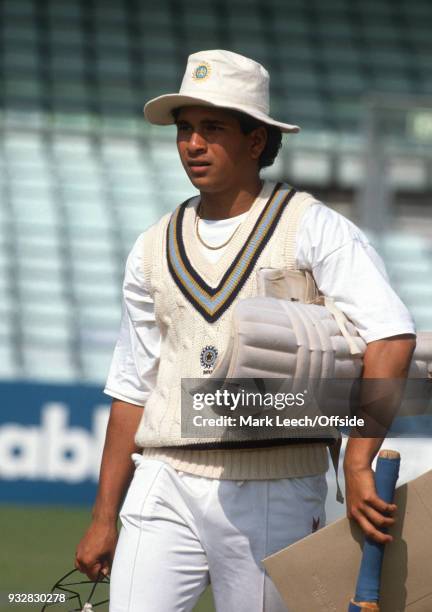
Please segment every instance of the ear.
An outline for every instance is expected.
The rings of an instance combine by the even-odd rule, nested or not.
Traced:
[[[250,151],[252,159],[259,159],[260,156],[265,147],[267,140],[267,130],[264,126],[260,126],[249,133],[250,139]]]

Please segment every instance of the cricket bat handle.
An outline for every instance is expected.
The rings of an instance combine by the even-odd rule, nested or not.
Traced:
[[[384,545],[366,538],[364,543],[362,559],[358,577],[355,595],[354,599],[349,604],[348,612],[365,612],[373,610],[379,612],[379,596],[381,571],[384,552]],[[400,460],[400,456],[397,451],[387,450],[381,450],[378,456],[375,474],[375,485],[378,496],[386,502],[393,503],[394,492],[399,473]]]

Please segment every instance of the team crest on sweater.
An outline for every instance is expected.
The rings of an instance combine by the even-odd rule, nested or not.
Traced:
[[[203,374],[211,374],[214,368],[215,363],[218,355],[218,351],[215,346],[211,345],[206,345],[202,350],[200,354],[200,362],[203,369]]]

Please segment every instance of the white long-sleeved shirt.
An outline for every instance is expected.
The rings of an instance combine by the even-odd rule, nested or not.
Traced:
[[[415,333],[415,327],[410,313],[391,287],[383,262],[362,231],[343,216],[317,201],[308,208],[301,221],[297,236],[295,256],[298,268],[312,271],[316,284],[322,293],[333,298],[336,304],[354,323],[359,333],[367,343],[376,340],[406,333]],[[127,259],[123,289],[123,299],[121,327],[104,392],[112,397],[143,406],[155,385],[160,349],[160,333],[155,321],[154,304],[144,280],[142,268],[143,234],[140,234]],[[224,243],[232,234],[248,213],[222,220],[210,220],[200,219],[198,229],[203,241],[213,246]],[[210,264],[216,262],[226,249],[212,250],[201,246]]]

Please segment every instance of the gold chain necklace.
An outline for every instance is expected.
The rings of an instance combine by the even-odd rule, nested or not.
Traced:
[[[221,245],[215,246],[207,244],[202,238],[199,232],[199,221],[201,217],[200,215],[201,209],[201,201],[196,212],[195,221],[195,231],[198,239],[202,245],[208,249],[213,250],[218,250],[226,246],[232,239],[240,227],[241,225],[241,221],[238,225],[234,231],[228,239],[223,243]]]

